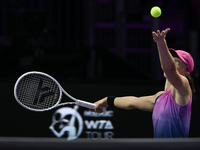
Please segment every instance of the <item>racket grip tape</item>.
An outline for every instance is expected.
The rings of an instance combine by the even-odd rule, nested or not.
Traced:
[[[76,103],[77,105],[91,109],[94,109],[95,108],[95,104],[93,103],[88,102],[79,100],[77,100]]]

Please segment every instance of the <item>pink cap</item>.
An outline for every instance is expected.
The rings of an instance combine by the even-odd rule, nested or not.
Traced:
[[[178,56],[187,66],[189,72],[190,74],[193,70],[194,66],[194,61],[192,57],[188,52],[181,50],[174,50],[173,48],[169,48],[169,50],[171,50],[175,52]]]

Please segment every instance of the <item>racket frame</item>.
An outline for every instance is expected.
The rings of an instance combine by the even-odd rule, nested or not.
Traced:
[[[43,111],[47,111],[60,106],[70,104],[74,104],[84,107],[91,109],[94,109],[95,105],[95,104],[81,100],[77,99],[73,97],[65,91],[56,79],[49,75],[45,73],[37,71],[29,71],[31,72],[27,72],[20,76],[16,82],[14,88],[14,96],[17,102],[23,107],[30,110],[35,111],[39,111],[37,112]],[[23,77],[27,76],[28,75],[30,74],[38,74],[46,76],[51,79],[57,84],[59,88],[60,94],[59,98],[56,104],[51,107],[50,107],[46,109],[34,109],[24,105],[24,104],[19,101],[16,90],[17,90],[17,86]],[[76,102],[68,102],[60,103],[62,98],[63,93],[68,97],[73,100]]]

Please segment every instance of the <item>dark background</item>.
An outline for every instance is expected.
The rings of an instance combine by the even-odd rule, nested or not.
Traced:
[[[193,103],[190,137],[200,137],[200,132],[199,109],[200,105],[199,98],[200,100],[199,90],[200,86],[199,77],[199,34],[200,24],[199,20],[200,14],[199,8],[200,4],[199,0],[105,0],[0,0],[0,84],[1,100],[0,107],[1,111],[0,136],[5,137],[9,136],[14,137],[55,137],[48,128],[51,123],[51,118],[55,110],[41,113],[32,112],[21,107],[15,100],[13,94],[13,90],[15,82],[20,75],[28,71],[36,70],[48,73],[59,81],[63,88],[73,96],[77,98],[93,102],[109,95],[122,96],[132,95],[137,96],[142,96],[156,93],[164,88],[164,80],[157,53],[156,45],[153,41],[151,32],[158,29],[162,30],[168,27],[172,29],[167,36],[168,46],[177,49],[183,49],[191,53],[195,61],[195,68],[193,73],[191,74],[194,79],[196,87],[196,99]],[[115,138],[140,138],[153,137],[153,130],[151,118],[151,113],[134,110],[129,111],[116,109],[112,122],[114,126]],[[162,16],[155,19],[150,16],[150,8],[156,5],[162,8]],[[81,107],[80,113],[85,110]]]

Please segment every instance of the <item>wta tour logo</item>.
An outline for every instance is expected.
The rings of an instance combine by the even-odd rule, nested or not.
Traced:
[[[51,96],[55,94],[55,92],[49,91],[51,89],[48,87],[43,87],[42,89],[43,84],[43,80],[41,79],[40,79],[36,94],[35,98],[34,99],[33,105],[37,105],[36,104],[44,102],[46,97],[47,97]]]
[[[74,109],[69,107],[64,107],[57,110],[54,114],[52,118],[52,123],[49,128],[54,134],[54,135],[58,137],[62,137],[67,136],[67,140],[73,140],[77,138],[82,133],[83,127],[83,122],[82,118],[78,112],[77,113],[78,107],[76,104],[74,107]],[[75,127],[77,126],[78,128]]]
[[[83,120],[81,116],[78,112],[78,106],[76,105],[75,104],[74,108],[68,107],[63,107],[59,109],[53,114],[52,118],[52,122],[49,128],[53,133],[56,137],[67,137],[67,140],[73,140],[77,138],[81,135],[81,136],[85,136],[87,139],[91,139],[95,140],[100,139],[113,139],[114,135],[114,127],[111,120],[110,120],[113,116],[114,111],[109,110],[103,113],[98,113],[87,110],[84,111],[83,116],[87,118],[86,120]],[[86,128],[83,130],[84,126]]]

